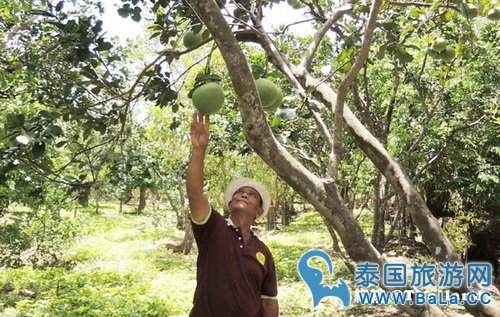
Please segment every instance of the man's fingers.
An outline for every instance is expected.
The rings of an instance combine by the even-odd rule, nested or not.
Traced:
[[[210,123],[210,116],[207,114],[205,114],[205,115],[198,112],[195,112],[193,115],[193,119],[192,128],[202,128],[206,129],[209,127]]]

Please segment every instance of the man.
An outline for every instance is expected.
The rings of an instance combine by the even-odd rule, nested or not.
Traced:
[[[255,181],[245,178],[236,179],[227,186],[224,197],[226,206],[230,209],[230,217],[226,220],[216,211],[212,209],[203,191],[204,169],[204,160],[209,138],[209,115],[194,114],[191,129],[192,151],[187,173],[187,190],[194,236],[199,250],[197,262],[197,285],[194,297],[194,303],[190,317],[278,317],[277,287],[274,260],[268,248],[251,232],[251,226],[255,219],[261,218],[267,213],[270,203],[270,196],[266,189]]]

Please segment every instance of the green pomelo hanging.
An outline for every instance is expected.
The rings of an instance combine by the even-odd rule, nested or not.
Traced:
[[[279,89],[276,84],[269,80],[264,78],[261,78],[255,81],[256,85],[263,107],[266,108],[272,105],[276,100],[276,99],[279,95]]]
[[[267,106],[264,106],[264,110],[268,112],[275,112],[278,107],[282,104],[283,100],[283,94],[282,90],[278,88],[278,94],[273,102]]]
[[[443,60],[446,64],[447,63],[451,62],[456,55],[455,53],[455,49],[453,47],[449,46],[447,48],[439,54],[439,58]]]
[[[201,32],[195,33],[191,30],[190,30],[184,35],[183,39],[183,43],[186,48],[189,48],[199,44],[202,40],[202,36]]]
[[[204,84],[194,90],[192,97],[193,104],[198,111],[202,114],[213,114],[220,110],[224,102],[224,92],[222,88],[218,83],[214,82],[211,82]]]
[[[427,50],[427,54],[432,58],[437,58],[439,56],[439,52],[436,51],[431,48],[428,48]]]
[[[445,49],[447,45],[447,41],[445,39],[441,38],[436,38],[432,44],[431,47],[431,49],[437,52],[441,52]]]

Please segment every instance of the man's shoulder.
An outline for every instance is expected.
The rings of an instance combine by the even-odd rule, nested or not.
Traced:
[[[259,248],[268,253],[271,254],[270,248],[267,245],[260,237],[254,234],[254,237],[257,241]]]
[[[217,222],[218,222],[223,219],[222,215],[215,209],[211,206],[210,205],[210,209],[206,216],[206,218],[200,221],[195,221],[195,220],[191,218],[191,222],[195,225],[199,226],[203,226],[210,223]]]

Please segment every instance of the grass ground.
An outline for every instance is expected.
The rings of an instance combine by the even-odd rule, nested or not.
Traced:
[[[175,228],[173,213],[160,217],[151,214],[141,215],[130,213],[119,214],[115,205],[103,205],[99,215],[80,213],[77,218],[81,232],[76,242],[66,255],[65,259],[74,263],[68,268],[56,268],[40,270],[25,268],[4,270],[0,271],[0,317],[114,316],[119,317],[136,316],[140,317],[155,316],[187,316],[190,309],[195,285],[196,249],[188,255],[174,253],[164,247],[167,241],[180,241],[184,232]],[[260,237],[267,243],[274,255],[277,267],[281,316],[402,316],[394,307],[367,307],[355,305],[345,311],[336,298],[325,298],[316,309],[312,308],[309,291],[298,275],[296,268],[298,259],[307,249],[318,248],[327,251],[331,249],[331,239],[317,213],[303,213],[286,229],[260,233]],[[335,276],[325,281],[331,283],[341,276],[352,284],[352,277],[342,262],[333,257]]]

